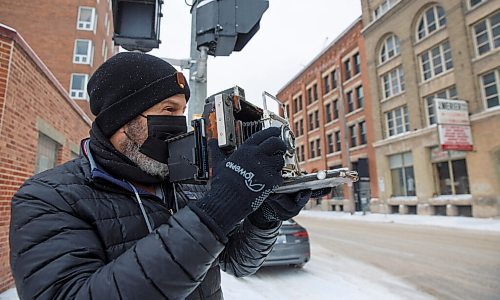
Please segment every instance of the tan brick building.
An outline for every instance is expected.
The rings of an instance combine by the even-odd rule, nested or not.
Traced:
[[[35,52],[48,67],[69,94],[86,112],[92,118],[88,105],[86,89],[86,84],[90,76],[100,64],[117,52],[112,40],[113,32],[113,26],[111,6],[111,0],[48,0],[34,1],[0,0],[0,22],[18,31],[26,40]]]
[[[352,199],[348,187],[337,188],[330,197],[322,200],[323,209],[345,211],[359,210],[369,201],[370,197],[378,197],[374,159],[371,111],[371,104],[366,71],[365,47],[361,33],[362,21],[360,17],[308,65],[278,92],[278,98],[286,104],[286,108],[296,135],[297,153],[302,169],[308,172],[343,167],[349,167],[359,171],[362,178],[353,188]]]
[[[373,111],[374,139],[378,175],[379,197],[373,197],[370,209],[375,212],[432,215],[459,215],[481,217],[500,216],[500,119],[500,0],[442,0],[438,1],[386,0],[362,0],[365,46],[369,50],[366,55]],[[436,123],[435,97],[449,99],[460,99],[468,102],[474,148],[471,152],[441,152]]]
[[[87,136],[90,128],[91,120],[75,102],[68,96],[67,92],[47,67],[17,32],[7,27],[0,25],[0,292],[11,286],[13,282],[10,274],[8,237],[10,220],[10,203],[13,195],[24,181],[35,173],[45,170],[75,157],[79,154],[79,144],[81,139]]]

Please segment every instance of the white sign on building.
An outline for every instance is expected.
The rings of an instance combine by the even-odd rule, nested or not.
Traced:
[[[441,148],[442,150],[471,151],[473,150],[473,143],[467,102],[462,100],[452,100],[435,98],[436,117],[438,126],[438,130]]]

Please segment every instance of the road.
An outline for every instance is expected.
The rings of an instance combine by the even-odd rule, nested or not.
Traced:
[[[295,219],[308,229],[313,249],[319,249],[319,253],[312,252],[312,257],[318,255],[322,256],[327,255],[333,259],[346,257],[363,264],[371,265],[377,269],[382,270],[415,287],[425,294],[430,295],[438,299],[500,299],[500,233],[416,225],[406,225],[390,223],[377,223],[348,220],[323,219],[300,216]]]

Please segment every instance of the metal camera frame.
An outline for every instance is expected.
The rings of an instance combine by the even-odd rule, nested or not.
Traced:
[[[169,154],[168,164],[170,171],[170,181],[175,182],[198,184],[207,184],[211,176],[211,164],[208,153],[208,140],[216,139],[219,147],[228,156],[251,135],[261,130],[271,127],[281,127],[281,137],[287,146],[287,150],[284,154],[285,165],[282,174],[285,183],[274,192],[276,193],[289,193],[299,191],[304,189],[319,190],[344,184],[351,184],[358,180],[358,173],[344,168],[320,171],[316,173],[308,174],[302,171],[295,150],[295,136],[291,128],[285,108],[283,109],[284,117],[278,115],[268,109],[267,98],[275,100],[282,109],[284,105],[276,98],[267,92],[263,92],[263,109],[245,100],[245,94],[242,88],[236,86],[211,96],[206,99],[202,117],[192,121],[193,131],[183,135],[168,140]]]

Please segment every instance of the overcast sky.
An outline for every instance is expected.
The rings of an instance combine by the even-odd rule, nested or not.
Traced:
[[[208,96],[238,84],[244,89],[248,100],[262,107],[261,95],[263,90],[275,94],[305,67],[329,44],[361,15],[361,0],[270,0],[269,9],[265,12],[260,25],[260,29],[257,33],[241,52],[233,52],[229,57],[210,57],[208,63]],[[162,19],[161,36],[162,43],[159,50],[155,50],[150,53],[160,57],[177,58],[185,58],[189,57],[191,21],[190,9],[183,0],[166,0],[163,9],[164,16]],[[193,0],[185,0],[190,4]]]

